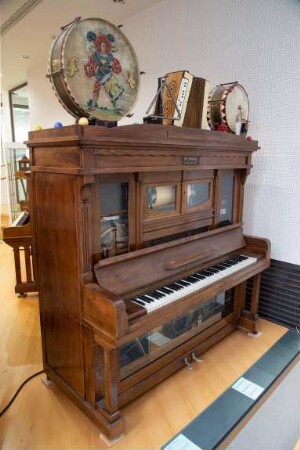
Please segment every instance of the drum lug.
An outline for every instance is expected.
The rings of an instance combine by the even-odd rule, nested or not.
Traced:
[[[48,78],[51,78],[53,75],[63,73],[63,69],[62,68],[60,69],[46,74],[47,79]]]

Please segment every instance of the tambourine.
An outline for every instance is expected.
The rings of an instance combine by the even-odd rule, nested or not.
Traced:
[[[125,35],[114,25],[102,19],[96,18],[81,20],[77,18],[72,23],[65,26],[55,40],[50,51],[47,75],[50,79],[55,92],[62,106],[74,117],[86,117],[110,122],[119,120],[125,116],[132,110],[137,98],[139,87],[139,71],[137,58],[132,46]]]
[[[217,86],[209,93],[208,102],[207,120],[210,128],[214,130],[222,129],[221,130],[235,133],[236,131],[237,123],[248,123],[249,105],[248,96],[244,88],[237,82],[233,83],[223,84]]]

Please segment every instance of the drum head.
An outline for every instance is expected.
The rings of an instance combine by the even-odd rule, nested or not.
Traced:
[[[129,41],[119,28],[104,20],[97,18],[93,19],[77,20],[63,30],[56,39],[51,50],[49,65],[49,76],[58,97],[63,106],[75,117],[83,116],[105,121],[117,121],[128,114],[132,109],[136,101],[139,87],[139,69],[136,55]]]
[[[248,96],[244,88],[236,82],[216,86],[209,94],[207,116],[208,122],[211,129],[218,129],[218,125],[225,126],[226,131],[235,133],[236,129],[236,123],[239,122],[245,123],[248,121],[249,111],[249,105]]]
[[[247,93],[241,85],[237,84],[229,93],[226,102],[226,117],[228,125],[231,131],[235,132],[236,126],[236,122],[248,121],[249,108],[248,99]]]

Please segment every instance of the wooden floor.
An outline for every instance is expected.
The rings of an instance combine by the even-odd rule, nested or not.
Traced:
[[[205,408],[240,376],[286,332],[285,328],[262,320],[262,336],[258,338],[251,338],[241,331],[237,331],[212,348],[203,355],[204,360],[202,364],[194,364],[193,370],[183,369],[123,409],[126,426],[126,437],[113,448],[120,449],[158,449]],[[100,439],[98,430],[73,403],[64,396],[55,385],[48,389],[41,381],[42,374],[29,382],[23,389],[11,407],[0,420],[0,449],[84,449],[107,448],[106,444]],[[42,369],[42,359],[39,322],[38,299],[37,295],[29,295],[27,299],[20,299],[14,293],[13,251],[1,241],[0,246],[0,408],[1,411],[22,382],[29,376]]]

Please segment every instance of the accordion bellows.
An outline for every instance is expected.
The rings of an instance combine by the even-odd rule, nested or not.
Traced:
[[[163,125],[173,125],[177,126],[198,128],[205,129],[209,129],[207,121],[207,109],[209,89],[209,83],[206,79],[194,76],[187,71],[177,71],[168,74],[158,79],[160,93],[157,99],[155,110],[155,114],[163,116],[162,121]]]

